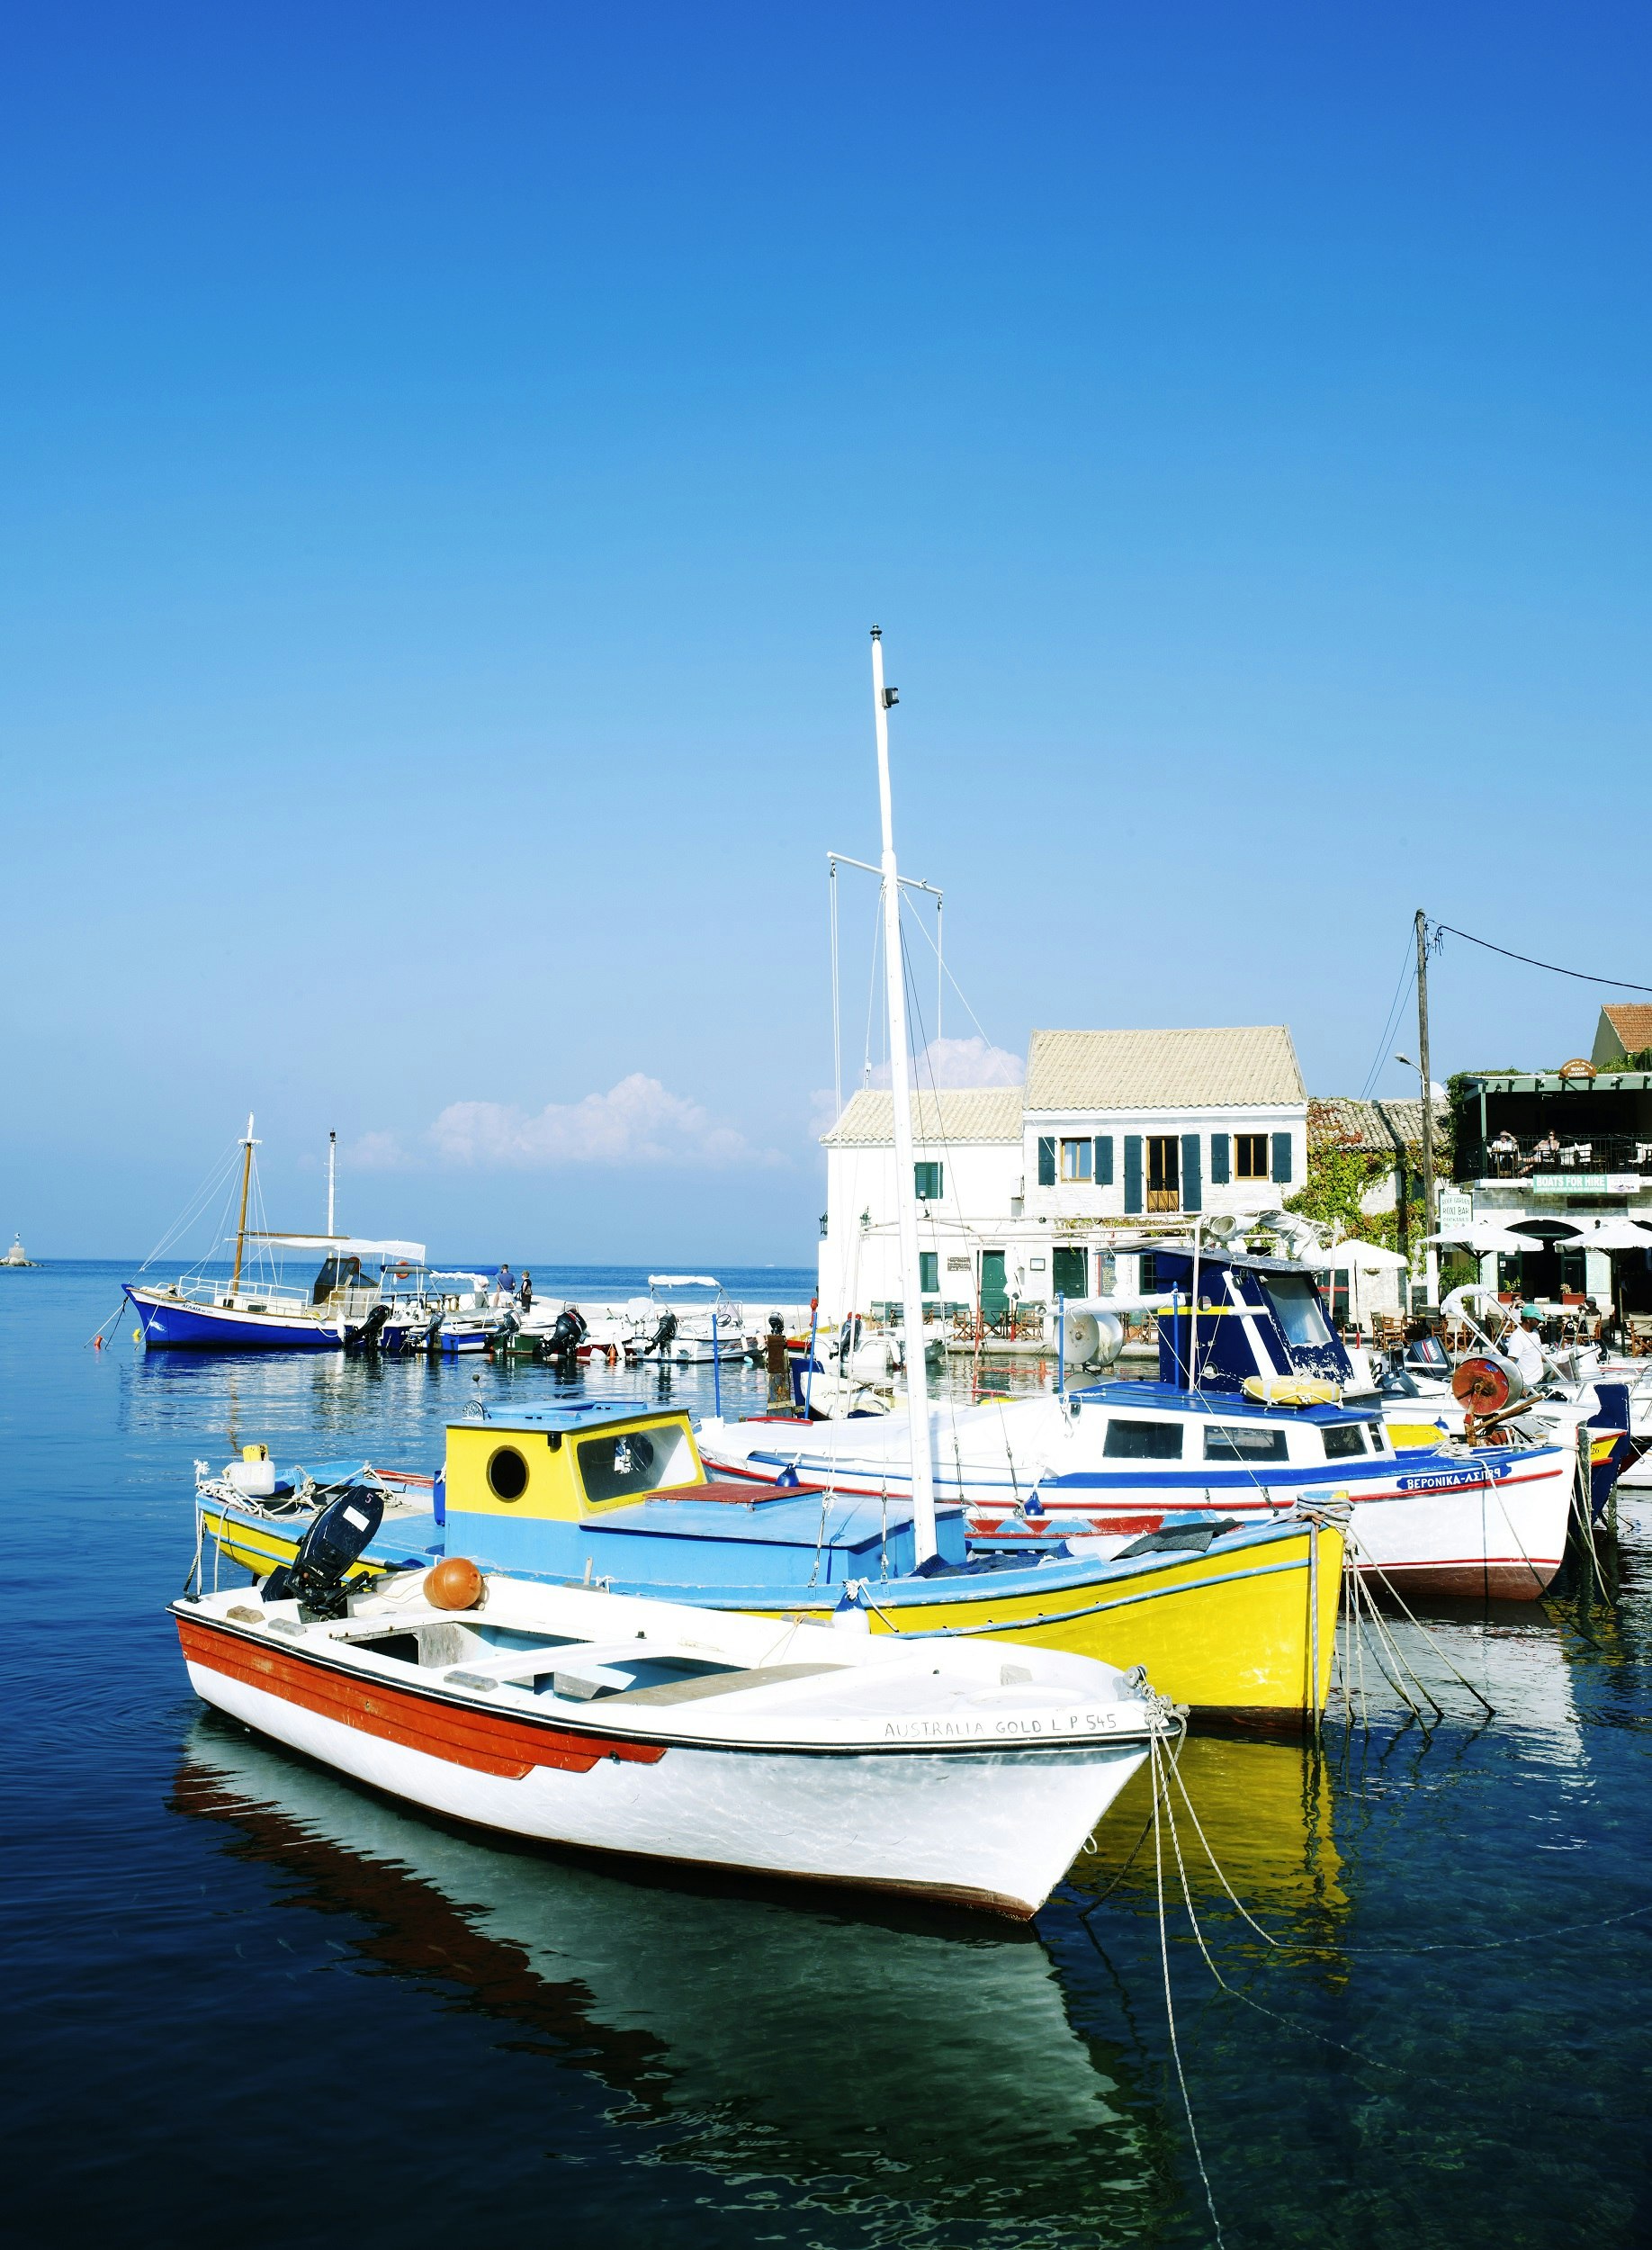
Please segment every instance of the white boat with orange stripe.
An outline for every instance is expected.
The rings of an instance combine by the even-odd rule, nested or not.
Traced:
[[[184,1597],[173,1607],[192,1684],[205,1702],[340,1772],[438,1814],[529,1840],[651,1859],[907,1893],[1025,1919],[1037,1909],[1175,1714],[1141,1679],[1086,1658],[970,1639],[943,1645],[482,1574],[461,1557],[346,1595],[342,1564],[320,1579],[301,1561],[255,1588]]]

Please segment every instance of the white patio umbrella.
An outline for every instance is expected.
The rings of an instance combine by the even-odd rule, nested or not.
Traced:
[[[1408,1262],[1405,1256],[1394,1250],[1354,1238],[1305,1256],[1302,1262],[1315,1268],[1369,1272],[1407,1269]]]
[[[1603,1251],[1652,1248],[1652,1230],[1626,1218],[1614,1216],[1599,1220],[1582,1234],[1573,1246]]]
[[[1510,1254],[1533,1250],[1543,1246],[1533,1238],[1514,1233],[1489,1220],[1475,1219],[1463,1228],[1424,1237],[1424,1242],[1468,1247],[1480,1256],[1493,1251]]]
[[[1371,1274],[1383,1270],[1407,1270],[1409,1261],[1400,1253],[1352,1237],[1324,1248],[1304,1249],[1297,1254],[1302,1263],[1322,1272],[1345,1272],[1349,1277],[1351,1314],[1357,1327],[1361,1325],[1359,1277],[1360,1274]]]

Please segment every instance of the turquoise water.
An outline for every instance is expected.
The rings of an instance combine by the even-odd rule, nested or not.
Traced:
[[[85,1348],[117,1298],[121,1268],[70,1265],[0,1275],[0,1447],[12,1598],[1,1650],[10,1743],[4,1925],[10,2228],[23,2240],[267,2246],[312,2239],[415,2250],[472,2234],[568,2246],[1180,2245],[1216,2239],[1169,2046],[1151,1840],[1130,1860],[1148,1805],[1138,1787],[1031,1931],[732,1883],[674,1880],[485,1843],[374,1799],[202,1712],[188,1691],[166,1607],[190,1566],[192,1463],[260,1438],[283,1461],[349,1452],[417,1467],[480,1389],[550,1390],[548,1369],[160,1354]],[[1230,2246],[1613,2246],[1652,2237],[1652,2048],[1645,2027],[1652,1944],[1648,1544],[1624,1534],[1617,1605],[1459,1613],[1431,1630],[1497,1709],[1488,1721],[1458,1688],[1426,1736],[1366,1664],[1368,1726],[1333,1728],[1323,1760],[1284,1743],[1192,1742],[1182,1771],[1250,1927],[1197,1856],[1188,1878],[1219,1988],[1178,1902],[1167,1943],[1181,2062],[1217,2213]],[[598,1372],[594,1389],[708,1395],[710,1370],[659,1378]],[[724,1278],[754,1299],[806,1297],[809,1276],[771,1270]],[[541,1293],[622,1294],[628,1270],[594,1280],[534,1270]],[[760,1405],[761,1374],[724,1371],[729,1403]],[[1418,1670],[1441,1673],[1406,1629]]]

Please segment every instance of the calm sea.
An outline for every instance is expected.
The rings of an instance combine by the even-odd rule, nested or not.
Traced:
[[[4,1922],[8,2231],[27,2243],[435,2246],[471,2238],[564,2246],[1176,2245],[1216,2239],[1169,2046],[1151,1849],[1127,1864],[1146,1809],[1138,1789],[1032,1931],[709,1881],[687,1882],[486,1843],[382,1802],[202,1712],[189,1694],[165,1608],[190,1565],[192,1464],[260,1438],[283,1461],[347,1453],[421,1466],[477,1390],[548,1391],[548,1370],[135,1354],[126,1316],[103,1354],[86,1341],[116,1304],[121,1268],[81,1264],[0,1275],[0,1442],[11,1606],[1,1644],[8,1738]],[[1333,1728],[1323,1760],[1282,1743],[1193,1742],[1182,1768],[1201,1822],[1252,1927],[1199,1860],[1188,1870],[1208,1964],[1179,1904],[1167,1942],[1181,2061],[1210,2191],[1228,2244],[1360,2250],[1631,2245],[1652,2239],[1652,1817],[1648,1546],[1625,1534],[1617,1604],[1459,1615],[1435,1627],[1443,1648],[1496,1707],[1487,1721],[1457,1688],[1428,1735],[1367,1675],[1369,1726]],[[540,1293],[624,1294],[639,1276],[543,1271]],[[754,1300],[807,1297],[808,1274],[725,1275]],[[760,1375],[728,1374],[728,1403],[759,1402]],[[663,1379],[698,1405],[710,1374]],[[602,1372],[594,1386],[635,1394],[640,1378]]]

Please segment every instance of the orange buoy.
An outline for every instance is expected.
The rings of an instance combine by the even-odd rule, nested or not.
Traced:
[[[423,1583],[424,1597],[435,1608],[462,1612],[478,1606],[485,1595],[485,1579],[476,1565],[465,1557],[448,1557],[429,1570]]]

